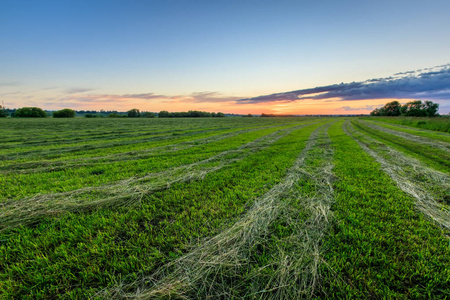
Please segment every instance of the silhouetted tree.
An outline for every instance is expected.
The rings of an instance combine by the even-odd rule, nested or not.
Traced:
[[[41,108],[35,107],[25,107],[17,109],[14,113],[14,117],[18,117],[23,118],[27,117],[36,118],[43,118],[47,117],[47,114]]]
[[[132,118],[136,118],[140,117],[140,113],[139,109],[134,108],[130,110],[127,113],[128,117]]]
[[[1,105],[0,106],[0,118],[7,117],[9,114],[7,110]]]
[[[170,117],[170,113],[167,111],[161,111],[158,113],[158,117],[161,118],[166,118]]]
[[[437,112],[440,105],[431,101],[425,101],[424,103],[420,100],[414,100],[402,105],[397,101],[395,101],[388,103],[384,106],[376,109],[369,114],[375,116],[397,116],[402,115],[402,116],[425,117],[434,117],[438,115]]]
[[[53,117],[56,118],[74,118],[75,116],[75,111],[71,109],[64,109],[57,111],[53,112]]]
[[[438,115],[437,112],[439,108],[439,104],[438,103],[434,103],[431,101],[426,101],[425,100],[424,105],[426,111],[427,117],[433,117]]]
[[[384,115],[387,116],[398,116],[401,114],[400,111],[401,104],[397,101],[393,101],[384,105]]]
[[[142,117],[149,118],[155,118],[156,116],[156,114],[152,112],[142,112],[141,115]]]

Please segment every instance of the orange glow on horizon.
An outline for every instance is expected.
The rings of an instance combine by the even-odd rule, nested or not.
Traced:
[[[150,96],[146,98],[140,96],[145,94],[126,95],[104,94],[84,94],[66,95],[60,98],[43,92],[24,103],[18,103],[18,101],[12,105],[7,105],[11,108],[17,108],[27,106],[36,106],[48,110],[58,110],[64,108],[70,108],[76,110],[84,110],[127,111],[134,108],[144,111],[158,112],[162,110],[166,110],[172,112],[194,110],[240,114],[251,114],[258,115],[264,113],[269,114],[292,115],[315,115],[368,114],[374,109],[392,101],[398,101],[402,104],[415,99],[379,99],[344,101],[335,98],[331,99],[315,100],[280,101],[242,104],[235,101],[238,98],[217,98],[214,95],[208,98],[197,98],[192,95],[182,96]]]

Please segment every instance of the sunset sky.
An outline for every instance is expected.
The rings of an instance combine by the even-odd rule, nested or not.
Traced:
[[[111,110],[126,111],[134,107],[144,111],[176,111],[199,110],[230,113],[329,114],[350,114],[367,113],[389,101],[398,100],[403,103],[414,99],[431,100],[440,104],[440,114],[450,113],[450,0],[422,0],[360,0],[232,1],[215,1],[73,0],[38,1],[2,0],[0,4],[0,100],[9,108],[36,106],[50,110],[69,108],[80,110]]]

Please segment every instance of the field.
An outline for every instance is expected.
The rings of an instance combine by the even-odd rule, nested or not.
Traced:
[[[450,137],[447,118],[442,118],[440,125],[432,130],[395,118],[264,118],[118,119],[0,119],[0,299],[368,299],[450,299]]]

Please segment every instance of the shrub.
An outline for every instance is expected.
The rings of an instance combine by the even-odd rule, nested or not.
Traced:
[[[119,118],[122,116],[120,114],[116,113],[111,113],[106,117],[111,118]]]
[[[127,113],[128,117],[132,118],[136,118],[140,117],[141,114],[140,113],[139,109],[134,108],[134,109],[129,110]]]
[[[144,112],[140,115],[143,117],[148,118],[152,118],[156,117],[156,114],[152,112]]]
[[[0,118],[5,117],[7,117],[9,114],[7,110],[1,105],[0,106]]]
[[[25,117],[38,118],[43,118],[47,117],[47,115],[43,109],[36,107],[24,107],[16,110],[14,114],[14,117],[25,118]]]
[[[53,112],[53,117],[56,118],[74,118],[75,116],[75,111],[71,109],[64,109],[57,111]]]
[[[159,118],[166,118],[170,117],[170,113],[167,111],[160,111],[158,115]]]

